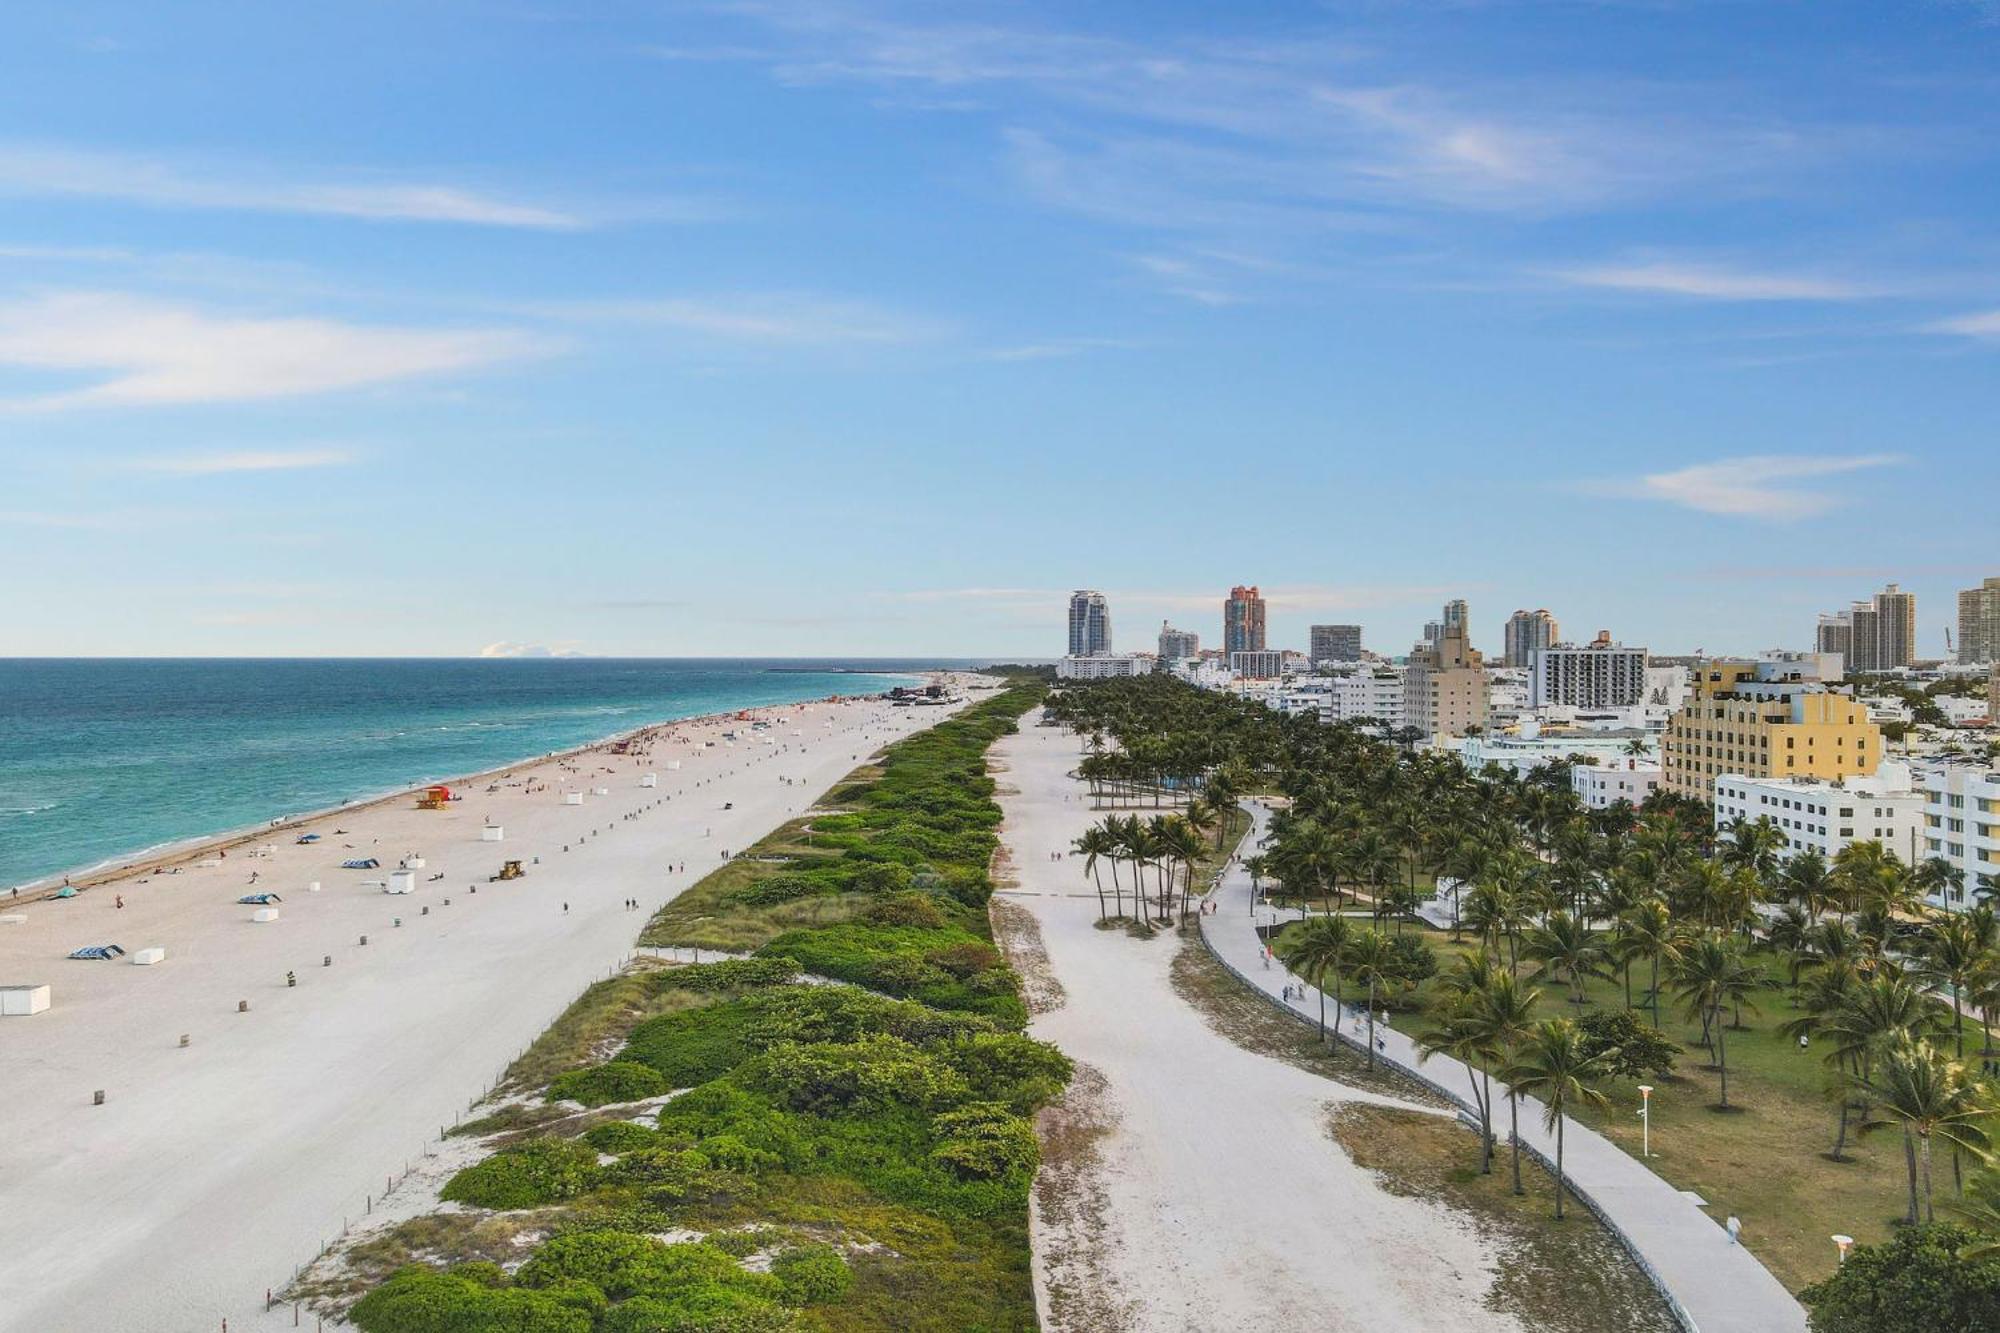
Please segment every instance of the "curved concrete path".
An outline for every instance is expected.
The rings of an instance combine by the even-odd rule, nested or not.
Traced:
[[[1576,1194],[1618,1234],[1690,1328],[1700,1333],[1802,1333],[1808,1325],[1803,1307],[1762,1264],[1684,1194],[1601,1135],[1570,1120],[1565,1131],[1564,1171]],[[1287,1005],[1279,994],[1292,977],[1278,964],[1265,968],[1258,926],[1279,919],[1279,913],[1255,903],[1251,878],[1239,859],[1230,865],[1210,895],[1217,911],[1199,918],[1202,936],[1211,951],[1244,982],[1307,1022],[1316,1019],[1319,995],[1308,986],[1304,998]],[[1424,1081],[1471,1112],[1466,1066],[1440,1054],[1420,1063],[1416,1043],[1402,1033],[1378,1025],[1379,1057]],[[1546,1161],[1554,1159],[1554,1135],[1542,1129],[1543,1104],[1523,1097],[1519,1114],[1522,1145]],[[1245,802],[1254,822],[1245,844],[1255,847],[1264,837],[1270,811],[1259,802]],[[1504,1106],[1504,1085],[1494,1080],[1495,1108]],[[1364,1040],[1343,1029],[1341,1038],[1359,1046]]]

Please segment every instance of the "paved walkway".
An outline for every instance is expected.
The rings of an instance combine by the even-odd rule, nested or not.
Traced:
[[[1676,1307],[1684,1322],[1698,1333],[1802,1333],[1807,1323],[1803,1307],[1749,1251],[1731,1241],[1725,1230],[1682,1193],[1604,1137],[1571,1120],[1565,1132],[1565,1174],[1577,1195],[1620,1236]],[[1203,938],[1213,953],[1240,978],[1279,1005],[1282,987],[1294,980],[1281,966],[1264,967],[1257,926],[1278,918],[1273,909],[1254,905],[1251,878],[1239,861],[1230,866],[1210,896],[1219,904],[1215,913],[1199,917]],[[1378,1024],[1379,1057],[1425,1081],[1472,1112],[1466,1066],[1439,1054],[1420,1064],[1412,1039]],[[1524,1097],[1519,1116],[1523,1146],[1548,1161],[1554,1157],[1554,1135],[1543,1131],[1541,1103]],[[1307,1021],[1317,1018],[1319,996],[1308,985],[1303,998],[1287,1006]],[[1247,844],[1254,847],[1264,836],[1269,810],[1250,801],[1253,822]],[[1505,1137],[1505,1088],[1494,1081],[1495,1125]],[[1342,1039],[1358,1045],[1365,1041],[1365,1023],[1360,1038],[1343,1029]]]

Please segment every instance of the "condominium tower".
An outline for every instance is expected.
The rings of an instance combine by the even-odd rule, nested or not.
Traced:
[[[1362,627],[1358,625],[1314,625],[1310,627],[1309,658],[1313,663],[1328,662],[1354,662],[1362,659]]]
[[[1102,593],[1092,590],[1076,590],[1070,598],[1068,624],[1068,655],[1074,657],[1109,655],[1112,650],[1111,626],[1107,603]]]
[[[1504,664],[1510,667],[1531,667],[1537,651],[1553,647],[1560,642],[1559,626],[1553,616],[1546,608],[1532,611],[1518,610],[1512,614],[1506,624],[1504,634]]]
[[[1223,649],[1226,654],[1266,651],[1266,604],[1257,586],[1239,586],[1232,588],[1224,606]]]
[[[1158,656],[1161,661],[1169,662],[1199,657],[1199,637],[1197,633],[1173,628],[1168,622],[1163,621],[1158,637]]]
[[[1957,639],[1956,646],[1957,661],[1962,664],[1988,664],[2000,662],[2000,577],[1988,577],[1976,588],[1961,591],[1958,595]]]
[[[1609,633],[1603,630],[1589,645],[1558,645],[1540,648],[1531,655],[1530,704],[1533,708],[1559,704],[1585,709],[1604,710],[1631,708],[1646,701],[1648,656],[1646,648],[1629,648],[1611,641]]]
[[[1847,673],[1881,672],[1909,666],[1916,654],[1916,614],[1914,594],[1902,592],[1897,584],[1892,583],[1867,601],[1855,601],[1847,611],[1821,615],[1816,628],[1815,648],[1819,653],[1842,652]]]

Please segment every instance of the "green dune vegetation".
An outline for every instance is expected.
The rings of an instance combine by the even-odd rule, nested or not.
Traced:
[[[1127,805],[1166,778],[1276,797],[1269,845],[1247,863],[1274,901],[1305,909],[1273,942],[1296,973],[1485,1072],[1465,1094],[1479,1103],[1489,1133],[1467,1136],[1467,1168],[1519,1176],[1504,1149],[1510,1110],[1500,1079],[1561,1099],[1570,1115],[1638,1155],[1640,1084],[1651,1087],[1652,1168],[1707,1199],[1714,1217],[1741,1216],[1744,1242],[1811,1306],[1816,1329],[1849,1331],[2000,1326],[2000,1085],[1991,1028],[2000,1011],[2000,923],[1989,903],[1958,913],[1931,912],[1922,897],[1952,872],[1944,863],[1904,864],[1879,844],[1861,843],[1830,864],[1811,852],[1784,861],[1768,821],[1715,830],[1707,805],[1668,798],[1592,812],[1580,807],[1561,764],[1521,777],[1493,768],[1473,774],[1452,755],[1406,749],[1409,737],[1285,716],[1252,702],[1158,677],[1090,683],[1052,695],[1048,708],[1102,757],[1084,762],[1102,799]],[[1857,1254],[1918,1252],[1949,1287],[1931,1305],[1976,1311],[1970,1322],[1925,1323],[1855,1297],[1836,1270],[1835,1234],[1856,1238]],[[1099,853],[1141,870],[1164,857],[1140,839],[1112,839]],[[1447,928],[1427,926],[1414,910],[1446,882]]]
[[[1031,1116],[1065,1087],[1071,1066],[1057,1049],[1028,1038],[1017,978],[993,947],[986,913],[999,813],[983,755],[1044,692],[1040,682],[1022,679],[934,728],[892,745],[810,810],[687,891],[649,923],[643,942],[753,954],[688,965],[645,964],[588,990],[511,1069],[494,1113],[463,1128],[497,1149],[451,1177],[441,1198],[461,1206],[392,1229],[347,1254],[353,1285],[368,1288],[347,1314],[366,1333],[846,1333],[851,1330],[1028,1330],[1036,1325],[1027,1230],[1028,1192],[1039,1158]]]

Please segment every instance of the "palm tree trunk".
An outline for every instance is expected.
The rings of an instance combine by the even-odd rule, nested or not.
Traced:
[[[1721,1022],[1718,1008],[1714,1030],[1717,1056],[1720,1073],[1721,1107],[1727,1110],[1728,1104],[1726,1045],[1726,1027]]]
[[[1906,1217],[1906,1223],[1913,1226],[1917,1224],[1919,1219],[1918,1200],[1918,1169],[1914,1136],[1907,1126],[1904,1131],[1904,1140],[1908,1186],[1908,1203]]]
[[[1368,1049],[1367,1053],[1368,1067],[1371,1072],[1375,1069],[1375,1010],[1376,980],[1372,974],[1369,981],[1367,998],[1368,1010]]]
[[[1659,953],[1656,949],[1651,956],[1651,992],[1650,997],[1653,1019],[1653,1025],[1656,1030],[1660,1029]]]
[[[1930,1136],[1922,1136],[1920,1147],[1920,1154],[1925,1221],[1930,1223],[1935,1221],[1932,1185],[1932,1147]]]
[[[1564,1215],[1564,1129],[1565,1119],[1558,1110],[1556,1125],[1555,1219],[1561,1221]]]
[[[1485,1090],[1481,1102],[1482,1132],[1482,1151],[1481,1174],[1491,1174],[1494,1152],[1494,1138],[1492,1126],[1492,1116],[1490,1078],[1490,1072],[1482,1068],[1480,1077]]]
[[[1522,1181],[1521,1168],[1520,1142],[1518,1134],[1518,1096],[1510,1086],[1508,1093],[1510,1109],[1510,1140],[1512,1152],[1512,1191],[1515,1196],[1521,1196],[1525,1193]]]

